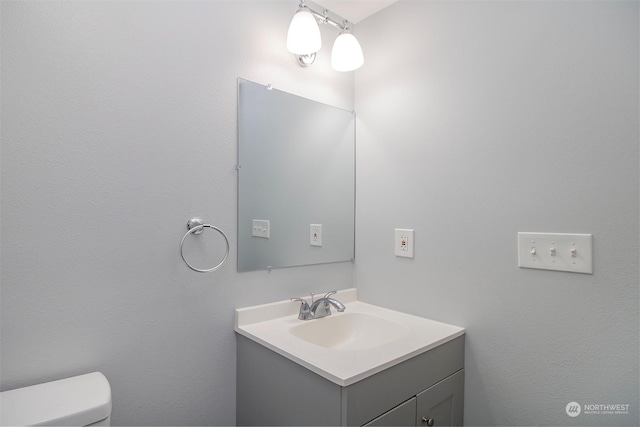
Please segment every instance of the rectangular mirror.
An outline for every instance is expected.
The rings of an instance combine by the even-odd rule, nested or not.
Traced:
[[[353,112],[327,105],[239,78],[238,88],[238,271],[244,271],[346,261],[354,258],[355,207],[355,116]]]

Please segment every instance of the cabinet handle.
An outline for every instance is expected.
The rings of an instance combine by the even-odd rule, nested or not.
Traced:
[[[432,418],[427,419],[426,417],[422,417],[422,422],[428,424],[426,425],[430,427],[434,426],[434,419]]]

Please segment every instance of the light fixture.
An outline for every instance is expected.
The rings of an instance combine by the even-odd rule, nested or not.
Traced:
[[[331,55],[331,63],[334,70],[339,71],[352,71],[362,66],[364,62],[361,46],[351,31],[352,26],[348,21],[326,9],[321,13],[314,10],[303,0],[301,0],[298,10],[291,21],[287,35],[287,49],[295,55],[299,64],[305,67],[310,65],[315,61],[316,55],[322,46],[319,23],[331,24],[341,31],[334,43]]]
[[[363,65],[364,61],[362,50],[360,44],[353,34],[344,30],[337,38],[334,43],[331,54],[331,64],[333,69],[337,71],[351,71],[361,67]]]
[[[299,8],[292,20],[289,27],[287,37],[287,49],[292,53],[300,55],[305,55],[312,54],[320,50],[322,44],[319,26],[312,12],[308,9],[304,3],[301,3]]]

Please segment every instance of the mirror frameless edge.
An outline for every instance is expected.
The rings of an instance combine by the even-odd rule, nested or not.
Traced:
[[[348,261],[353,260],[355,244],[355,113],[242,79],[238,79],[238,272]],[[268,237],[254,237],[253,220],[269,221]],[[312,245],[311,227],[315,224],[321,224],[321,246]],[[259,224],[257,234],[267,234]]]

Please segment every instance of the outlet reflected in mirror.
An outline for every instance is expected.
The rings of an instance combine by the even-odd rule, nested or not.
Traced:
[[[246,271],[345,261],[352,261],[354,254],[355,188],[355,117],[353,112],[337,108],[242,79],[238,79],[238,271]],[[310,227],[321,224],[321,246],[310,237]],[[261,221],[269,221],[268,239],[267,234]]]

